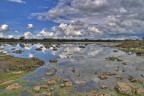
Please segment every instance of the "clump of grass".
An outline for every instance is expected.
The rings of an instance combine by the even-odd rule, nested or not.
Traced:
[[[3,56],[0,56],[0,83],[1,83],[8,80],[13,80],[18,78],[24,75],[38,67],[43,65],[44,63],[45,62],[41,60],[36,58],[27,59],[25,58],[19,58],[7,55]],[[20,73],[18,72],[21,71]]]

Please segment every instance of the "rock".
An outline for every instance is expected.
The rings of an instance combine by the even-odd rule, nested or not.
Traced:
[[[137,82],[137,80],[133,78],[135,77],[131,76],[127,79],[129,79],[129,81],[133,82]]]
[[[73,66],[72,72],[75,73],[75,68]]]
[[[103,85],[102,84],[101,88],[104,89],[109,88],[107,86]]]
[[[5,90],[9,91],[14,90],[20,89],[22,86],[21,86],[17,83],[15,83],[5,88]]]
[[[132,95],[132,90],[130,86],[129,87],[127,83],[117,82],[116,89],[117,91],[123,94],[130,95]]]
[[[22,74],[22,71],[17,71],[19,72],[11,72],[14,74]]]
[[[52,96],[52,93],[50,92],[45,92],[40,95],[41,96]]]
[[[113,50],[114,53],[115,51],[115,53],[119,51],[117,50]]]
[[[49,91],[53,91],[55,89],[53,88],[49,88]]]
[[[14,82],[14,80],[9,80],[7,81],[6,81],[0,84],[0,86],[6,85]]]
[[[137,52],[136,55],[138,56],[142,56],[143,53],[141,52]]]
[[[68,79],[64,79],[63,82],[68,82],[69,80]]]
[[[54,80],[48,80],[45,82],[49,85],[57,84],[56,83],[56,81]]]
[[[51,72],[50,72],[45,73],[49,76],[51,76],[55,74]]]
[[[60,82],[61,81],[60,77],[54,77],[53,80],[57,81],[55,82]]]
[[[39,92],[41,88],[41,86],[36,86],[34,88],[33,86],[33,90],[36,92]]]
[[[69,82],[65,82],[64,86],[65,84],[65,87],[71,87],[73,85],[71,81],[67,81]]]
[[[42,50],[43,47],[39,47],[41,48],[36,48],[35,50],[39,51],[43,51]]]
[[[84,81],[76,81],[75,83],[79,85],[85,85],[87,83]]]
[[[140,88],[138,88],[137,90],[136,88],[136,93],[137,95],[141,95],[144,94],[144,89]]]
[[[13,53],[22,54],[23,51],[21,50],[17,50],[13,51]]]
[[[85,46],[79,46],[79,48],[85,48]]]
[[[43,89],[48,89],[48,85],[41,85],[40,88]]]
[[[115,79],[121,80],[124,78],[120,76],[118,76],[114,78],[117,78]]]
[[[52,63],[57,63],[58,60],[56,59],[50,59],[49,62]]]
[[[117,60],[118,62],[122,61],[122,60],[116,57],[107,57],[109,58],[104,58],[108,61],[113,61]]]
[[[127,65],[127,63],[125,62],[121,63],[124,65]]]
[[[94,96],[111,96],[109,94],[103,93],[99,93]]]
[[[119,66],[116,66],[114,70],[117,71],[119,71]]]
[[[102,80],[108,79],[109,76],[105,75],[106,74],[102,74],[99,76],[97,77],[100,78]]]
[[[87,95],[85,96],[95,96],[94,93],[87,93]]]
[[[102,80],[108,79],[110,76],[115,75],[116,75],[116,73],[106,72],[103,73],[97,77],[100,78]]]
[[[64,86],[65,88],[65,84],[64,84],[59,85],[63,88]]]

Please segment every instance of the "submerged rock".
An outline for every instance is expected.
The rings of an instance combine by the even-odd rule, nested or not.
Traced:
[[[14,90],[17,90],[21,88],[23,86],[21,86],[17,83],[13,83],[15,84],[10,85],[4,89],[8,91]]]
[[[127,79],[129,79],[129,81],[133,82],[137,82],[137,80],[132,76],[131,76]]]
[[[22,54],[23,51],[21,50],[17,50],[13,51],[13,53]]]
[[[42,50],[43,47],[39,47],[41,48],[36,48],[35,50],[39,51],[43,51]]]
[[[49,62],[52,63],[57,63],[58,60],[56,59],[50,59]]]
[[[116,57],[107,57],[109,58],[104,58],[108,61],[113,61],[117,60],[118,62],[122,61],[122,60]]]
[[[108,79],[110,76],[115,75],[116,75],[116,73],[106,72],[103,73],[97,77],[100,78],[102,80]]]
[[[129,87],[127,83],[118,82],[117,81],[116,90],[122,94],[128,95],[132,95],[132,90],[130,86]]]

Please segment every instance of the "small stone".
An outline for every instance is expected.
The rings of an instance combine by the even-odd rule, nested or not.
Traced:
[[[94,93],[87,93],[87,95],[85,96],[95,96]]]
[[[119,71],[119,66],[116,66],[115,69],[115,71]]]
[[[63,84],[60,85],[62,89],[64,87],[66,86]]]
[[[135,80],[134,77],[130,76],[128,79],[129,79],[129,81],[133,82],[137,82],[136,78]]]
[[[43,94],[39,96],[52,96],[52,93],[50,92],[46,92],[42,93]]]
[[[73,85],[71,81],[67,81],[69,82],[65,82],[65,86],[67,87],[71,87]]]
[[[52,91],[55,89],[53,88],[48,89],[51,91]]]
[[[109,88],[107,86],[103,85],[102,84],[101,88],[104,89]]]
[[[103,93],[99,93],[94,96],[111,96],[109,94]]]
[[[68,82],[69,80],[68,79],[64,79],[63,82]]]
[[[75,68],[74,69],[73,67],[72,72],[75,73]]]
[[[114,53],[115,51],[115,53],[119,51],[117,50],[113,50]]]
[[[114,78],[117,78],[115,79],[121,80],[124,78],[120,76],[118,76]]]
[[[54,77],[53,80],[55,80],[57,82],[61,81],[60,77]]]
[[[124,65],[126,65],[126,62],[121,63]]]
[[[104,74],[99,75],[101,76],[97,76],[102,80],[108,79],[109,76],[108,76]]]
[[[56,81],[54,80],[48,80],[45,82],[49,85],[57,84],[56,83]]]
[[[132,95],[132,90],[130,86],[129,87],[127,83],[117,82],[116,89],[117,91],[123,94],[130,95]]]
[[[9,91],[14,90],[20,89],[22,86],[21,86],[17,83],[15,83],[5,88],[5,90]]]
[[[55,74],[51,72],[50,72],[45,73],[49,76],[51,76]]]
[[[34,88],[33,86],[33,90],[36,92],[39,92],[41,88],[41,86],[36,86]]]
[[[56,59],[50,59],[49,62],[52,63],[57,63],[58,60]]]
[[[85,85],[87,83],[84,81],[76,81],[75,83],[79,85]]]
[[[22,71],[17,71],[19,72],[11,72],[14,74],[22,74]]]
[[[138,88],[137,90],[136,88],[136,94],[140,95],[144,94],[144,90],[142,88]]]
[[[39,88],[44,89],[48,89],[48,85],[43,85]]]

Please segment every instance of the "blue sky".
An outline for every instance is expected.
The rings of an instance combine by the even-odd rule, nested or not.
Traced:
[[[58,25],[59,24],[51,21],[42,21],[38,20],[35,18],[30,18],[31,14],[32,13],[46,11],[52,8],[57,5],[57,0],[36,0],[36,2],[33,0],[25,0],[25,3],[14,2],[6,0],[0,0],[0,25],[4,24],[8,24],[10,28],[10,31],[5,34],[12,34],[16,31],[20,32],[19,33],[19,34],[23,34],[24,32],[29,31],[29,29],[25,28],[27,27],[27,24],[34,24],[34,25],[35,30],[31,30],[30,31],[34,32],[38,32],[39,31],[43,28],[45,28],[49,29],[54,26]]]
[[[27,38],[74,38],[79,39],[83,38],[94,39],[123,39],[130,38],[134,39],[141,38],[144,34],[144,0],[0,0],[0,37],[15,37],[19,38],[20,36],[24,36]]]

